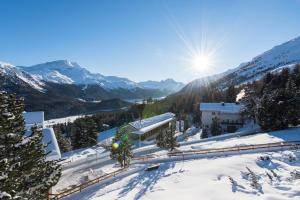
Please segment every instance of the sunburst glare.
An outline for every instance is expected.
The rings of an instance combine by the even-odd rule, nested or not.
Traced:
[[[194,55],[194,56],[191,61],[192,67],[197,70],[204,70],[208,68],[212,63],[210,56],[206,54],[200,54],[198,55]]]

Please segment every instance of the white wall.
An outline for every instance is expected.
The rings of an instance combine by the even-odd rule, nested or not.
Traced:
[[[217,117],[219,119],[220,123],[224,121],[225,122],[232,122],[232,121],[236,122],[241,123],[242,121],[241,115],[237,113],[230,113],[214,112],[214,115],[212,111],[202,111],[202,126],[205,127],[207,127],[206,126],[210,128],[212,123],[212,119],[215,117]],[[222,128],[223,130],[227,128],[227,125],[222,125]]]

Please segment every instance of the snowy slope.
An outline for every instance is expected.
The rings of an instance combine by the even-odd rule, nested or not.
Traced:
[[[80,192],[65,198],[74,200],[123,199],[171,199],[173,200],[182,199],[233,200],[250,200],[254,199],[265,200],[273,200],[300,199],[299,193],[300,179],[300,152],[299,151],[285,151],[245,154],[239,153],[236,155],[205,158],[197,160],[163,163],[158,170],[147,172],[141,170],[123,178],[117,178],[108,185],[101,183],[91,186]],[[299,128],[290,129],[260,134],[239,138],[230,139],[226,141],[222,141],[203,144],[200,148],[212,148],[229,147],[237,145],[265,143],[274,142],[299,140]],[[257,188],[252,186],[251,176],[247,168],[254,172],[259,184]],[[267,155],[271,159],[262,161],[261,157],[265,158]],[[99,170],[106,169],[106,167],[95,169],[94,174]],[[236,183],[232,184],[229,179],[229,175]],[[85,174],[92,176],[91,172]],[[271,175],[271,180],[267,174]],[[106,166],[111,168],[111,165]]]
[[[187,84],[179,93],[185,93],[189,92],[194,91],[198,92],[200,87],[204,86],[212,82],[217,81],[220,88],[226,88],[231,84],[238,85],[250,82],[261,79],[267,72],[275,72],[279,71],[283,68],[292,68],[296,63],[300,63],[300,36],[294,39],[277,46],[255,57],[250,61],[241,64],[237,67],[226,71],[222,73],[210,76],[197,79]]]
[[[293,65],[300,62],[300,36],[294,39],[277,46],[276,46],[269,50],[253,58],[251,61],[240,64],[237,68],[231,70],[230,73],[226,73],[225,79],[232,78],[222,83],[225,84],[229,82],[233,82],[237,84],[241,84],[247,82],[260,79],[263,75],[267,73],[267,72],[276,71],[276,69],[281,68],[285,66],[289,68]]]
[[[276,200],[299,199],[299,193],[300,179],[295,178],[289,173],[294,172],[299,172],[300,168],[300,154],[290,151],[275,153],[265,153],[225,157],[216,159],[206,159],[173,163],[163,163],[158,170],[149,172],[141,171],[125,178],[114,182],[113,184],[106,186],[91,187],[78,193],[64,199],[81,200],[103,200],[118,199],[123,200],[152,199],[193,200],[197,199],[214,200]],[[246,167],[248,167],[258,178],[259,188],[254,188],[251,184],[251,178]],[[280,178],[273,177],[273,181],[270,180],[266,174],[267,171],[270,174],[272,169]],[[272,160],[264,162],[259,160],[261,156],[269,156]],[[298,160],[290,162],[289,156],[295,157]],[[232,177],[236,184],[231,184],[228,176]]]
[[[27,84],[33,88],[40,91],[44,91],[43,87],[44,85],[44,83],[35,77],[34,77],[23,71],[8,63],[2,62],[0,60],[0,76],[7,78],[10,78],[13,82],[18,83]]]

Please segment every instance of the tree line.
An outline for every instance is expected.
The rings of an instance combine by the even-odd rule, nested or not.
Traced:
[[[57,124],[53,126],[61,151],[64,152],[76,149],[88,147],[92,146],[97,144],[97,138],[99,133],[108,129],[109,128],[118,127],[128,123],[135,120],[139,118],[139,105],[133,105],[128,111],[116,112],[112,112],[102,113],[90,116],[86,116],[82,118],[79,118],[72,122],[61,124]]]

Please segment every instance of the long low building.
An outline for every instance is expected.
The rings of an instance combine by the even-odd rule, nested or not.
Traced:
[[[139,120],[129,123],[129,127],[132,134],[138,136],[141,140],[150,139],[154,139],[158,134],[161,130],[165,130],[171,126],[175,127],[176,115],[172,113],[168,112],[163,114],[148,118],[140,120]]]

